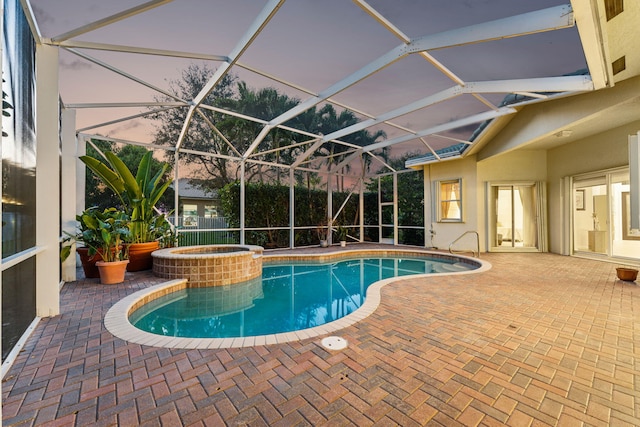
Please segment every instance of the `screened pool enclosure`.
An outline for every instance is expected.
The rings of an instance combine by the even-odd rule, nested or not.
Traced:
[[[115,148],[131,144],[154,150],[157,159],[172,163],[174,178],[197,178],[203,186],[218,191],[237,182],[237,195],[233,197],[234,219],[223,208],[215,214],[226,218],[213,227],[184,226],[178,191],[170,208],[177,212],[178,232],[185,242],[219,240],[282,247],[317,244],[322,231],[346,226],[350,240],[429,245],[425,224],[431,222],[431,189],[424,187],[421,168],[417,173],[404,168],[410,158],[427,158],[437,162],[463,156],[488,120],[516,113],[518,106],[594,88],[590,76],[565,74],[585,65],[571,8],[559,1],[505,3],[499,17],[481,6],[458,2],[434,9],[412,2],[395,3],[392,9],[377,1],[334,2],[321,6],[317,3],[276,1],[252,2],[218,1],[187,8],[183,3],[161,0],[126,5],[87,1],[62,20],[49,2],[34,0],[23,5],[38,45],[43,45],[41,57],[60,64],[58,84],[62,102],[63,152],[69,150],[63,161],[82,155],[91,141],[105,141]],[[273,209],[251,196],[254,184],[288,187],[287,194],[277,194],[277,213],[254,218],[253,211]],[[553,40],[563,41],[546,45],[544,53],[528,47]],[[457,15],[457,19],[439,20],[437,13]],[[323,207],[309,202],[313,197],[323,199]],[[508,105],[502,102],[509,94],[513,99]],[[81,198],[73,204],[82,208]]]
[[[468,229],[480,233],[486,250],[530,248],[542,251],[543,234],[533,233],[521,209],[534,209],[529,196],[542,193],[531,185],[558,182],[526,165],[502,171],[501,150],[531,149],[530,142],[547,144],[542,148],[604,132],[613,120],[587,120],[579,114],[598,92],[618,96],[603,47],[601,2],[508,0],[431,2],[368,0],[224,0],[206,1],[136,0],[98,1],[3,0],[3,99],[13,107],[3,117],[3,289],[25,297],[25,315],[3,348],[10,349],[34,317],[59,314],[59,281],[72,280],[76,266],[59,265],[61,232],[76,228],[75,215],[93,202],[85,192],[90,176],[77,158],[96,149],[124,152],[127,146],[152,150],[156,160],[170,163],[174,181],[191,180],[212,198],[191,202],[178,188],[161,209],[173,214],[181,244],[238,243],[283,248],[318,245],[324,236],[336,243],[338,229],[346,229],[348,242],[367,241],[432,247],[435,232],[442,248]],[[494,185],[497,208],[491,225],[485,208],[485,184]],[[618,71],[620,92],[635,93],[621,85],[636,72],[630,49],[626,71]],[[556,106],[565,102],[571,105],[573,137],[556,118],[570,110]],[[595,241],[574,242],[600,254]],[[635,13],[632,4],[613,23]],[[7,293],[2,302],[21,307]],[[549,116],[532,113],[551,105]],[[630,117],[634,103],[622,100]],[[502,147],[489,146],[497,135]],[[617,119],[627,116],[609,109]]]

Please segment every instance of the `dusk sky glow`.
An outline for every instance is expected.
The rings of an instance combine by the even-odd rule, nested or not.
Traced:
[[[313,93],[319,93],[400,45],[402,41],[365,12],[356,2],[345,0],[289,0],[284,3],[239,60],[240,64],[280,78]],[[175,0],[146,12],[82,35],[73,40],[228,56],[267,2],[252,0]],[[465,82],[559,76],[587,67],[577,31],[575,27],[514,38],[429,51],[432,56]],[[410,38],[414,38],[564,4],[568,0],[462,0],[434,1],[406,0],[396,1],[372,0],[367,3]],[[372,116],[376,116],[451,87],[456,84],[419,55],[414,54],[395,62],[330,98],[336,102]],[[64,50],[60,54],[60,93],[65,104],[137,102],[150,102],[158,93]],[[43,37],[49,38],[141,4],[133,0],[32,0],[31,4]],[[180,72],[195,60],[191,59],[80,49],[78,50],[167,91],[169,82],[180,78]],[[393,122],[406,129],[416,131],[488,110],[487,106],[469,93],[395,118]],[[140,118],[90,131],[118,138],[151,143],[149,121]],[[123,108],[79,108],[78,128],[139,113],[146,109],[139,107]],[[235,65],[230,72],[253,88],[272,87],[302,101],[311,96]],[[445,136],[467,139],[477,124],[443,132]],[[378,124],[369,131],[384,130],[389,140],[407,133],[386,124]],[[417,140],[397,147],[400,151],[428,151],[423,143]],[[431,135],[425,139],[436,149],[452,142]],[[482,94],[486,100],[496,105],[504,98],[505,93]],[[217,68],[221,62],[209,61],[211,68]]]

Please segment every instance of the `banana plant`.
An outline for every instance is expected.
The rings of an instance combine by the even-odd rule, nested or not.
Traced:
[[[107,163],[90,156],[81,156],[80,160],[109,188],[118,196],[130,217],[130,243],[143,243],[150,242],[156,239],[156,226],[158,214],[153,209],[172,182],[171,178],[164,180],[164,176],[168,169],[168,164],[164,163],[161,168],[153,177],[151,176],[152,152],[148,151],[141,160],[135,177],[123,161],[111,152],[104,152]]]

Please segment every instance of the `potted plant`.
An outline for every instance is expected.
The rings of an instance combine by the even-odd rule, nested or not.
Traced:
[[[99,213],[98,207],[91,207],[76,216],[77,226],[77,230],[75,234],[65,232],[66,236],[63,240],[60,254],[62,263],[66,260],[71,252],[72,244],[82,244],[82,246],[76,246],[76,251],[80,258],[84,274],[86,278],[99,278],[99,272],[95,264],[101,257],[98,253],[100,245],[100,241],[97,228],[97,216]]]
[[[100,241],[101,246],[99,251],[102,261],[97,261],[96,264],[100,273],[100,279],[102,284],[113,284],[120,283],[124,281],[126,267],[129,262],[128,257],[128,249],[124,244],[124,242],[130,234],[130,222],[127,214],[114,208],[107,208],[98,218],[97,227],[99,231]]]
[[[167,218],[155,210],[155,206],[172,182],[170,178],[164,178],[169,166],[165,162],[155,175],[151,177],[152,152],[148,151],[140,161],[135,178],[123,161],[111,152],[105,152],[106,163],[90,156],[81,156],[80,160],[100,178],[102,182],[119,197],[130,219],[129,251],[130,261],[127,271],[136,271],[150,269],[152,265],[151,252],[159,248],[159,240],[166,231]]]
[[[320,246],[324,248],[324,247],[328,247],[328,242],[327,238],[328,234],[328,227],[326,223],[327,222],[322,221],[317,225],[316,230],[320,242]]]
[[[72,243],[82,242],[84,247],[77,248],[82,260],[84,252],[86,256],[87,266],[83,265],[86,278],[100,278],[102,283],[107,284],[123,282],[124,278],[124,271],[128,262],[128,256],[127,249],[123,243],[125,238],[129,237],[129,218],[127,214],[114,208],[108,208],[101,212],[94,207],[86,210],[81,214],[76,216],[78,223],[78,230],[76,234],[67,233],[61,251],[61,259],[63,263],[70,255]],[[116,282],[106,277],[110,269],[121,270]],[[104,267],[104,263],[113,265]]]
[[[346,247],[347,232],[346,228],[342,226],[338,226],[336,232],[336,236],[339,242],[341,247]]]

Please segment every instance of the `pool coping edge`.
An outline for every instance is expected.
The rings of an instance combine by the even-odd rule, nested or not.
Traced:
[[[108,310],[104,319],[104,325],[111,334],[128,342],[149,346],[179,349],[212,349],[249,347],[285,343],[319,337],[343,329],[363,320],[375,312],[381,301],[381,289],[388,284],[423,278],[481,273],[490,269],[492,265],[486,261],[456,254],[452,255],[439,252],[402,249],[391,250],[387,249],[378,249],[356,250],[351,249],[327,254],[311,254],[265,255],[265,261],[305,260],[321,262],[344,256],[388,253],[393,254],[403,254],[434,255],[449,258],[459,258],[471,263],[480,265],[477,269],[454,272],[422,274],[388,278],[373,283],[368,287],[364,303],[352,313],[337,320],[314,327],[295,331],[273,334],[243,337],[221,338],[192,338],[163,336],[150,333],[137,328],[130,323],[129,316],[134,306],[147,296],[159,292],[164,289],[187,284],[187,279],[173,279],[130,294],[119,301]]]

